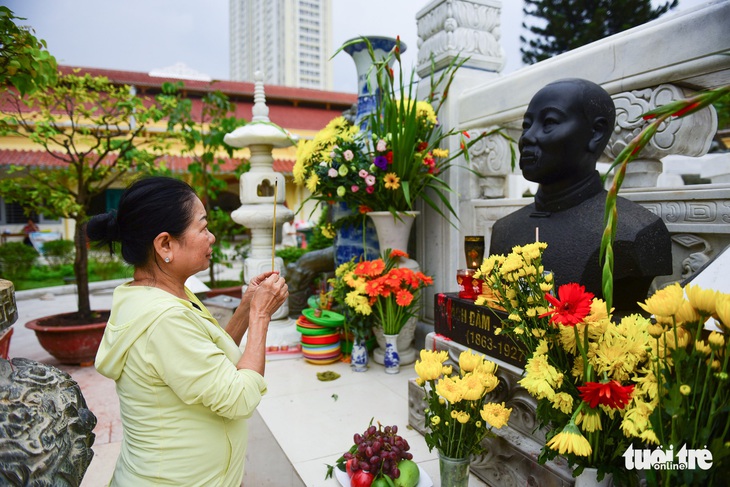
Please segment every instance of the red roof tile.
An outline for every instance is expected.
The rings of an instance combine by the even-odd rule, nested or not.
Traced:
[[[24,166],[33,166],[43,168],[57,168],[62,167],[67,164],[64,160],[64,155],[60,153],[51,154],[45,151],[16,150],[10,149],[0,149],[0,167],[13,165]],[[186,172],[188,165],[193,162],[193,158],[185,156],[167,155],[161,158],[167,168],[174,172]],[[295,161],[283,160],[274,160],[273,165],[273,170],[282,173],[291,173]],[[221,173],[232,173],[240,163],[242,159],[227,158],[221,169]],[[114,156],[109,156],[110,161],[114,160]]]

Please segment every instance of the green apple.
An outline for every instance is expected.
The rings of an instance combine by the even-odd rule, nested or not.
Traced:
[[[400,476],[396,479],[393,480],[396,487],[415,487],[419,482],[420,473],[418,465],[411,460],[401,460],[398,464],[398,468],[400,471]]]

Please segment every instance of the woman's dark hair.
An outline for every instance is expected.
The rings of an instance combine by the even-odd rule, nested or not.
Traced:
[[[101,246],[108,246],[113,251],[113,242],[121,242],[121,253],[124,261],[134,266],[141,266],[147,263],[153,249],[153,241],[163,231],[178,239],[193,221],[192,208],[197,195],[194,190],[185,182],[170,177],[144,177],[136,181],[125,190],[119,202],[118,210],[94,216],[87,224],[86,233],[89,239]]]

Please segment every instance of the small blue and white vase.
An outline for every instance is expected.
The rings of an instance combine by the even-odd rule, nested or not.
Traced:
[[[368,354],[368,350],[365,344],[365,340],[357,339],[353,341],[351,356],[351,369],[355,372],[363,372],[367,371],[369,359]]]
[[[384,334],[385,343],[384,364],[386,373],[393,374],[399,373],[400,369],[400,358],[398,352],[397,342],[398,334],[392,335]]]

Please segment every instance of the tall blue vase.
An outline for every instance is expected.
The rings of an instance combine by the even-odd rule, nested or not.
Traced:
[[[348,262],[354,258],[356,262],[362,259],[373,260],[379,257],[379,249],[377,232],[373,223],[367,218],[365,228],[365,239],[363,239],[363,225],[343,225],[338,228],[334,243],[335,251],[335,261],[336,267],[344,263]],[[335,221],[351,214],[353,212],[343,202],[336,203],[332,206],[333,216],[333,220]]]
[[[375,70],[371,69],[373,62],[366,42],[363,40],[347,46],[343,49],[354,59],[358,78],[358,99],[355,123],[362,131],[367,131],[367,116],[375,111],[377,103],[377,81]],[[364,36],[369,41],[377,60],[383,60],[397,43],[396,39],[388,37],[374,36]],[[400,48],[401,53],[405,52],[406,44],[401,41]],[[389,64],[392,65],[392,59]]]

